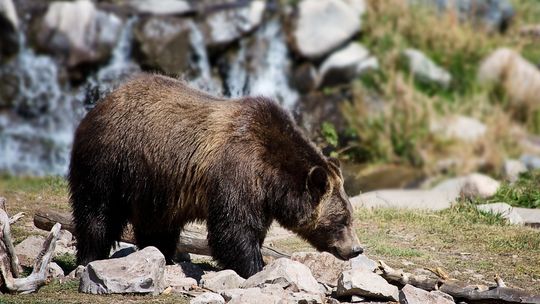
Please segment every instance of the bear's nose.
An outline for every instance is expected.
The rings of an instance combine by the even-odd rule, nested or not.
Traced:
[[[352,249],[351,254],[352,252],[352,257],[355,257],[363,253],[363,248],[357,245],[355,246],[353,246]]]

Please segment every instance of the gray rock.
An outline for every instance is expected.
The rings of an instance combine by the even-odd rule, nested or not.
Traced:
[[[526,167],[530,170],[539,169],[540,167],[540,157],[533,155],[529,155],[525,154],[520,157],[521,162],[525,164]]]
[[[378,268],[378,264],[374,261],[363,254],[360,255],[350,260],[349,261],[352,270],[363,270],[371,272],[373,272]]]
[[[223,304],[225,303],[225,299],[220,295],[215,293],[210,292],[206,292],[194,298],[190,301],[190,304]]]
[[[474,173],[466,176],[450,179],[442,182],[433,188],[433,190],[445,191],[450,194],[458,196],[463,196],[467,198],[473,198],[477,197],[484,198],[488,198],[494,195],[500,186],[500,183],[489,176],[477,173]]]
[[[343,261],[338,259],[331,254],[326,252],[298,252],[291,255],[291,260],[299,262],[307,266],[310,270],[313,276],[318,282],[332,286],[337,286],[337,280],[342,272],[350,268],[350,263],[347,261]]]
[[[325,303],[325,301],[324,297],[319,294],[313,294],[301,292],[296,292],[298,293],[293,293],[289,295],[287,302],[288,303],[309,304],[320,304]]]
[[[482,204],[477,206],[477,209],[489,213],[498,214],[507,220],[510,224],[521,225],[525,223],[518,212],[513,209],[513,207],[505,203],[490,203],[488,204]]]
[[[388,190],[381,190],[364,193],[350,198],[351,204],[356,208],[392,208],[407,209],[430,210],[441,210],[449,208],[456,199],[459,198],[459,193],[455,193],[455,191],[437,190],[419,190],[397,189],[390,189]]]
[[[140,13],[146,13],[156,15],[180,15],[192,12],[193,8],[191,6],[188,1],[176,0],[130,0],[129,5]]]
[[[442,135],[444,138],[461,140],[467,142],[475,142],[484,137],[487,131],[486,125],[474,118],[458,115],[456,115],[434,122],[430,126],[430,131],[433,133]]]
[[[30,236],[24,240],[20,243],[16,245],[14,249],[19,261],[20,265],[26,267],[32,267],[34,264],[36,258],[40,252],[42,248],[45,238],[41,236]]]
[[[378,69],[378,62],[375,57],[371,57],[368,50],[358,42],[352,42],[343,48],[332,53],[328,58],[324,60],[319,69],[320,81],[319,86],[334,85],[342,83],[346,83],[368,71]]]
[[[194,24],[191,20],[168,17],[160,17],[154,16],[140,21],[134,28],[133,32],[135,41],[134,50],[134,56],[144,69],[158,69],[168,74],[175,75],[187,71],[191,68],[190,63],[190,58],[194,53],[191,43],[191,37]]]
[[[427,304],[425,303],[434,304],[452,304],[455,302],[452,300],[450,300],[439,292],[437,293],[431,293],[407,284],[402,289],[399,294],[399,299],[400,303],[405,304]]]
[[[522,218],[523,222],[526,226],[528,226],[536,228],[540,228],[540,209],[523,208],[519,207],[513,207],[513,210]]]
[[[524,163],[518,160],[512,159],[508,159],[504,161],[503,172],[506,180],[510,182],[514,182],[518,180],[520,174],[526,172],[527,168]]]
[[[189,290],[193,285],[197,286],[197,280],[194,278],[186,276],[186,275],[182,267],[178,265],[166,265],[165,268],[164,281],[165,279],[165,286],[168,286],[172,288],[172,292],[178,293],[184,291]]]
[[[452,77],[447,71],[440,67],[429,58],[425,54],[418,50],[414,49],[406,49],[404,52],[405,57],[408,59],[409,67],[410,71],[416,76],[418,80],[428,83],[432,83],[437,84],[444,87],[448,87],[452,79]]]
[[[266,284],[278,284],[284,288],[295,292],[302,291],[310,293],[321,293],[321,290],[318,284],[308,267],[298,262],[285,258],[280,258],[265,266],[263,270],[249,278],[242,284],[242,288],[260,287]]]
[[[345,1],[341,0],[303,0],[298,3],[298,16],[293,27],[292,38],[294,48],[300,55],[310,58],[319,58],[341,45],[359,31],[361,27],[361,20],[360,16],[363,12],[363,0],[357,0]]]
[[[78,265],[77,268],[76,268],[66,276],[66,278],[71,279],[80,279],[82,275],[85,270],[85,267],[81,265]]]
[[[73,235],[70,231],[63,229],[61,230],[60,231],[59,236],[57,242],[57,246],[59,242],[66,246],[71,246],[72,244],[73,239]]]
[[[127,293],[151,293],[156,295],[162,292],[165,286],[164,276],[165,268],[165,259],[162,253],[154,247],[149,246],[143,249],[123,258],[96,261],[89,263],[82,274],[79,289],[80,292],[96,294]]]
[[[246,281],[235,272],[236,271],[230,270],[224,270],[217,272],[209,273],[202,275],[201,282],[201,286],[210,290],[215,291],[219,291],[229,289],[239,288]]]
[[[116,246],[117,247],[112,248],[110,254],[110,258],[118,258],[125,257],[137,251],[137,247],[135,245],[128,243],[122,242],[118,242]]]
[[[60,266],[56,263],[54,262],[50,262],[48,266],[47,273],[47,278],[53,278],[55,279],[64,277],[64,272]]]
[[[56,56],[59,56],[70,68],[82,63],[105,61],[109,56],[119,37],[123,21],[114,14],[98,10],[93,2],[86,0],[78,0],[73,2],[63,1],[59,1],[51,2],[39,28],[35,38],[38,48]]]
[[[339,279],[336,294],[339,296],[351,296],[355,295],[359,296],[363,296],[375,299],[389,300],[398,301],[399,295],[399,291],[397,287],[388,283],[387,281],[380,276],[374,273],[366,271],[356,271],[351,270],[343,272]]]
[[[278,303],[283,299],[281,296],[264,293],[262,291],[260,288],[248,288],[246,289],[233,289],[222,291],[221,294],[225,300],[229,304],[238,304],[253,303],[255,300],[257,304],[274,304]]]
[[[245,34],[254,30],[261,22],[266,5],[266,1],[260,0],[256,0],[254,1],[250,1],[247,5],[237,8],[225,10],[221,10],[208,14],[202,23],[202,29],[206,37],[205,41],[208,47],[218,47],[226,45],[238,39]]]

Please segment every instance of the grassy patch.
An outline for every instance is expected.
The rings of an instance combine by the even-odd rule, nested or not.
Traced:
[[[496,193],[493,198],[489,199],[489,202],[504,202],[514,206],[530,208],[540,208],[540,170],[536,170],[530,171],[521,174],[516,182],[512,184],[507,182],[503,183]]]
[[[69,273],[74,270],[77,266],[76,259],[75,255],[67,253],[64,253],[64,254],[54,257],[53,260],[55,262],[60,266],[65,273]]]

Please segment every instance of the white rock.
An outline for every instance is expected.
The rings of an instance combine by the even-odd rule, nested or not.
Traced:
[[[203,275],[201,281],[201,286],[210,290],[215,291],[222,291],[220,290],[239,288],[246,281],[235,272],[236,271],[230,270],[224,270],[218,272],[212,273],[208,273]]]
[[[84,271],[85,271],[85,267],[81,265],[78,265],[77,268],[76,268],[66,276],[69,279],[80,279]]]
[[[156,248],[151,246],[143,249],[123,258],[112,259],[96,261],[89,263],[82,274],[79,289],[80,292],[96,294],[127,293],[151,293],[156,295],[162,292],[165,286],[164,276],[165,268],[165,259],[162,253]]]
[[[225,299],[220,295],[212,292],[206,292],[194,298],[190,301],[190,304],[223,304],[225,303]]]
[[[374,57],[370,57],[369,51],[359,43],[355,42],[352,42],[343,48],[331,54],[321,65],[319,71],[320,79],[319,81],[321,86],[348,82],[356,77],[370,70],[378,69],[378,60]]]
[[[310,293],[321,293],[321,290],[318,284],[308,267],[298,262],[285,258],[280,258],[265,266],[263,270],[247,279],[242,285],[243,288],[260,287],[266,284],[278,284],[287,289],[294,291],[302,291]]]
[[[536,209],[517,207],[513,207],[513,209],[522,219],[524,224],[535,228],[540,228],[540,209]]]
[[[156,15],[169,15],[173,14],[178,15],[184,14],[192,11],[193,10],[188,1],[176,0],[130,0],[129,5],[134,8],[141,13],[148,13]]]
[[[222,10],[209,14],[205,19],[203,25],[203,30],[206,34],[205,43],[210,46],[219,46],[224,45],[236,40],[245,34],[252,31],[261,23],[266,6],[266,2],[262,0],[256,0],[243,7],[227,10]]]
[[[457,196],[463,196],[467,198],[473,198],[477,197],[484,198],[488,198],[494,195],[500,186],[501,183],[488,176],[478,173],[474,173],[466,176],[450,179],[442,182],[433,188],[433,190],[446,191]]]
[[[13,25],[16,30],[19,28],[19,22],[16,10],[12,0],[0,0],[0,14],[5,16],[8,21]]]
[[[399,294],[400,303],[411,304],[452,304],[455,302],[451,300],[445,297],[438,293],[431,293],[421,289],[414,287],[408,284],[403,287]]]
[[[60,278],[64,277],[64,272],[60,266],[56,263],[55,262],[51,262],[48,264],[47,273],[47,277],[50,278]]]
[[[358,271],[351,270],[343,272],[339,279],[336,294],[339,296],[351,296],[355,295],[359,296],[363,296],[375,299],[398,301],[399,295],[399,291],[397,287],[388,283],[384,278],[372,272],[364,271]]]
[[[519,53],[513,50],[505,48],[501,48],[495,51],[484,60],[479,69],[478,76],[479,80],[484,83],[491,83],[500,84],[504,89],[509,98],[510,102],[517,105],[538,105],[539,101],[537,96],[540,96],[540,72],[536,66],[522,57]]]
[[[454,116],[448,117],[440,121],[432,122],[430,126],[430,132],[440,134],[446,138],[461,140],[467,142],[474,142],[484,137],[487,131],[486,125],[474,118],[458,115]]]
[[[392,208],[407,209],[430,210],[440,210],[449,208],[459,197],[459,194],[454,191],[438,190],[420,190],[398,189],[390,189],[386,190],[380,190],[363,193],[349,199],[354,208]]]
[[[67,47],[69,51],[66,63],[70,66],[74,66],[80,63],[95,60],[102,60],[110,54],[112,48],[116,43],[120,33],[122,25],[122,20],[113,14],[100,11],[96,8],[94,3],[88,0],[78,0],[73,2],[63,1],[59,1],[51,2],[43,19],[43,23],[38,34],[38,43],[45,48],[54,53],[64,51]]]
[[[486,212],[494,214],[498,214],[507,220],[512,224],[520,225],[524,223],[523,219],[521,217],[518,212],[513,209],[513,207],[508,204],[504,203],[491,203],[487,204],[482,204],[477,206],[477,209]]]
[[[363,254],[362,254],[358,256],[349,260],[350,265],[352,270],[359,270],[357,271],[364,270],[370,272],[374,272],[378,267],[378,263],[374,261]]]
[[[118,242],[111,250],[109,256],[111,258],[116,258],[125,257],[137,251],[137,247],[133,244],[124,242]]]
[[[14,249],[19,261],[20,265],[26,267],[32,267],[34,264],[36,258],[40,252],[42,248],[45,238],[41,236],[30,236],[24,240],[20,243],[16,245]]]
[[[526,172],[527,168],[524,163],[518,160],[512,159],[507,159],[504,163],[503,172],[506,180],[511,181],[509,182],[514,182],[518,180],[520,174]]]
[[[363,12],[363,5],[358,1],[330,0],[302,0],[298,5],[298,16],[293,31],[293,37],[295,48],[301,55],[310,58],[318,58],[331,51],[345,42],[360,30],[361,24],[361,20],[360,16]]]
[[[447,71],[440,67],[429,58],[425,54],[418,50],[414,49],[406,49],[403,54],[407,57],[409,64],[409,68],[414,75],[421,81],[438,84],[446,88],[450,83],[452,79],[451,75]]]
[[[197,281],[195,278],[187,277],[180,265],[166,265],[165,268],[164,281],[165,279],[165,286],[171,287],[173,293],[180,293],[184,291],[190,290],[193,285],[197,286]]]
[[[314,277],[318,282],[332,286],[337,286],[337,281],[341,273],[346,270],[351,268],[349,262],[340,260],[335,257],[331,254],[326,252],[296,252],[291,256],[291,260],[299,262],[307,266],[310,270]]]

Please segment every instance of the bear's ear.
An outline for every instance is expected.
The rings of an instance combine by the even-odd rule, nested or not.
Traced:
[[[333,164],[339,169],[341,168],[340,162],[337,158],[333,157],[328,157],[327,159],[329,162]]]
[[[329,180],[327,172],[323,168],[319,166],[315,166],[309,171],[307,181],[307,189],[312,196],[317,199],[312,203],[318,204],[321,197],[328,191],[329,187]]]

